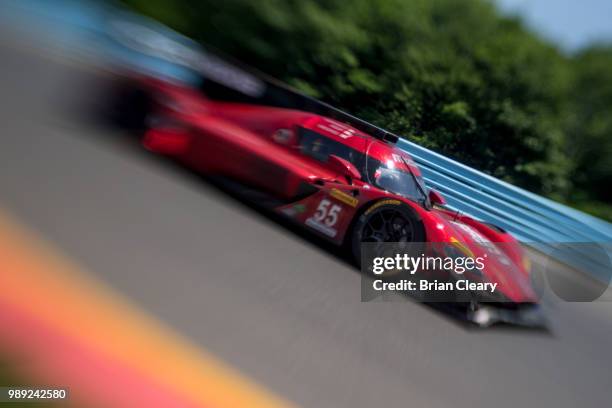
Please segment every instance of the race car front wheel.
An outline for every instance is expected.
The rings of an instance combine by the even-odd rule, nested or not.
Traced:
[[[405,204],[397,203],[386,203],[382,201],[374,204],[364,211],[355,224],[352,231],[352,251],[354,258],[358,265],[361,265],[362,243],[383,243],[387,242],[406,243],[422,243],[425,239],[425,233],[423,225],[417,214]]]

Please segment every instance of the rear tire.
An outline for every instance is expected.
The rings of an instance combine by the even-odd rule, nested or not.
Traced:
[[[112,123],[120,128],[140,135],[146,128],[146,120],[152,109],[152,101],[151,96],[146,90],[126,84],[121,84],[112,95],[109,112],[109,118]]]

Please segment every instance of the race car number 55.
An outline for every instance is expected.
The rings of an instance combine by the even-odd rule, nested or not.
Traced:
[[[338,220],[338,216],[342,208],[340,205],[334,204],[330,206],[331,202],[327,199],[323,199],[319,204],[313,218],[316,221],[324,224],[329,227],[333,227]]]

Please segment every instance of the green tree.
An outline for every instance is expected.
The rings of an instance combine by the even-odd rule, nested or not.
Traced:
[[[484,0],[238,0],[214,1],[126,0],[131,6],[160,20],[192,37],[289,83],[301,90],[371,122],[509,182],[560,200],[577,198],[573,181],[579,185],[584,199],[594,197],[595,186],[607,170],[586,169],[595,152],[574,154],[573,147],[581,132],[575,119],[588,117],[588,112],[575,107],[587,101],[572,99],[574,87],[588,88],[589,82],[606,63],[597,68],[583,55],[575,62],[527,30],[519,19],[501,16],[491,2]],[[590,123],[589,140],[605,140],[607,131],[599,131],[601,118]],[[599,112],[610,106],[610,99],[596,96],[593,88],[591,101],[599,100]],[[605,82],[612,85],[611,74],[607,73]],[[575,69],[583,69],[582,75],[573,75]],[[596,199],[610,199],[603,195],[596,195]],[[577,168],[580,176],[572,177]]]
[[[576,169],[573,175],[576,188],[570,199],[575,202],[598,200],[606,202],[612,202],[612,47],[595,46],[581,52],[573,60],[574,73],[572,107],[572,124],[569,133],[572,149],[570,153]]]

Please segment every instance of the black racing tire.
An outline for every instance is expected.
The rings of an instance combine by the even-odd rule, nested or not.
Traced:
[[[426,235],[422,220],[416,212],[407,205],[398,200],[383,199],[374,203],[364,210],[358,218],[352,228],[351,245],[352,256],[357,265],[361,267],[361,244],[365,242],[405,242],[422,243],[426,240]],[[385,235],[381,233],[378,237],[372,238],[372,227],[383,222],[391,223],[392,230],[396,228],[395,220],[405,223],[410,229],[406,235],[403,231],[397,232],[393,232],[389,231],[389,225],[386,225],[382,228],[390,233]],[[401,236],[401,240],[397,239]]]
[[[109,118],[112,124],[120,128],[136,134],[141,134],[146,128],[146,120],[152,110],[153,104],[151,95],[145,90],[130,84],[122,84],[117,86],[112,96],[109,108]]]

